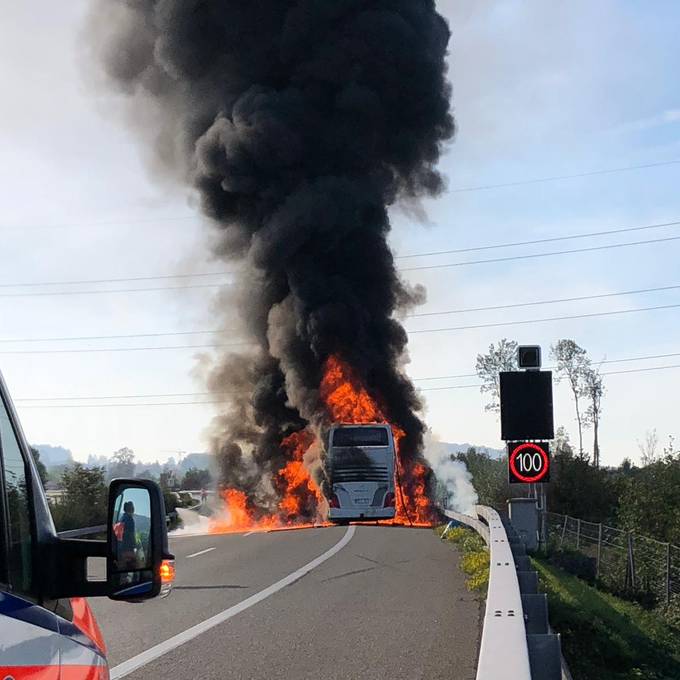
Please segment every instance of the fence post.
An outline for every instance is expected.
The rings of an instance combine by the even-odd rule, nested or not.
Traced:
[[[629,569],[631,590],[635,591],[636,585],[636,581],[635,566],[633,544],[633,536],[632,532],[628,532],[627,538],[628,558]]]
[[[671,595],[671,544],[667,542],[666,547],[666,601],[667,605],[670,605]]]
[[[565,536],[568,518],[568,515],[565,515],[564,520],[564,522],[561,535],[560,544],[560,548],[558,549],[562,550],[563,544],[563,543]]]
[[[602,541],[603,527],[602,523],[599,523],[598,536],[597,554],[596,563],[596,579],[599,579],[602,545]]]
[[[577,552],[580,548],[580,538],[581,522],[580,518],[578,519],[577,520],[577,524],[576,545]]]

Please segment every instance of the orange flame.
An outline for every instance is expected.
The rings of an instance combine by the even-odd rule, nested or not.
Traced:
[[[210,533],[225,533],[249,530],[270,530],[319,526],[322,522],[311,524],[301,518],[314,516],[325,502],[321,489],[312,478],[303,457],[317,437],[306,428],[283,439],[280,445],[287,458],[286,464],[274,477],[273,484],[280,497],[277,513],[260,516],[250,507],[245,493],[235,489],[225,489],[220,493],[225,507],[221,517],[211,519]],[[320,389],[320,396],[332,422],[355,423],[387,423],[384,410],[360,382],[351,367],[334,354],[325,361]],[[394,423],[390,423],[397,453],[396,517],[383,523],[391,524],[407,524],[415,526],[431,526],[434,508],[426,492],[428,469],[422,462],[404,462],[401,449],[406,433]]]
[[[377,402],[360,383],[351,367],[337,356],[333,355],[325,361],[324,374],[320,388],[320,395],[326,406],[333,422],[356,423],[388,423],[383,411]],[[433,514],[432,504],[427,494],[426,481],[429,472],[426,466],[419,462],[404,464],[402,454],[402,441],[407,434],[395,423],[389,423],[393,433],[397,455],[397,473],[396,516],[392,523],[426,526],[431,526]]]

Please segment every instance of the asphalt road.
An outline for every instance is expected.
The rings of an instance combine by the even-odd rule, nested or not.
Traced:
[[[113,678],[120,677],[126,661],[138,659],[151,649],[154,658],[125,676],[131,680],[256,679],[431,679],[466,680],[474,678],[482,610],[477,599],[466,590],[455,549],[440,542],[431,530],[365,526],[280,532],[173,538],[170,545],[177,558],[177,580],[170,598],[135,605],[100,599],[90,600],[107,642]],[[227,610],[226,619],[206,631],[193,631],[186,642],[172,638]],[[294,573],[343,541],[340,549],[302,576]],[[261,592],[290,575],[274,592]],[[262,599],[242,610],[238,605],[247,606],[259,592]]]

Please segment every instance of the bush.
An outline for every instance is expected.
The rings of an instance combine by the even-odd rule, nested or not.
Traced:
[[[679,633],[680,633],[680,595],[672,595],[670,604],[659,607],[658,610],[665,622]]]
[[[549,558],[549,563],[562,569],[573,575],[578,577],[590,583],[594,583],[596,578],[596,559],[571,550],[563,550],[551,554]]]

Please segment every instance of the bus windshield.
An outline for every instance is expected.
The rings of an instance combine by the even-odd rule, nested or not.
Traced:
[[[388,446],[389,441],[387,429],[383,427],[343,427],[333,431],[332,446],[337,447],[354,447],[377,446],[383,447]]]

